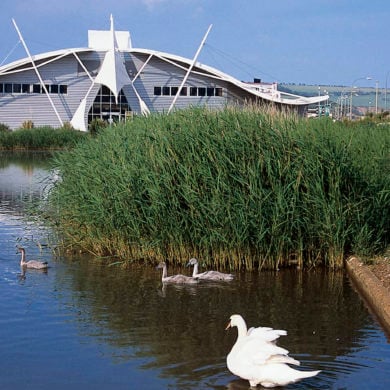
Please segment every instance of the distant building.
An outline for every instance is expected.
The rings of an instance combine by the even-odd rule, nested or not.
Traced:
[[[256,102],[272,104],[278,107],[292,108],[303,115],[309,105],[326,100],[328,96],[304,97],[279,91],[276,84],[263,83],[258,78],[251,82],[242,82],[229,75],[191,59],[154,50],[133,48],[129,31],[114,31],[114,25],[112,17],[110,31],[88,30],[88,47],[66,49],[30,56],[26,47],[27,57],[0,67],[0,122],[14,129],[21,127],[24,121],[32,121],[35,126],[44,126],[60,127],[66,122],[70,122],[74,128],[87,132],[88,124],[96,117],[110,122],[123,120],[134,114],[147,114],[151,112],[167,112],[171,110],[200,105],[218,109],[230,104],[242,105],[248,102]],[[24,44],[24,41],[15,23],[16,28]]]

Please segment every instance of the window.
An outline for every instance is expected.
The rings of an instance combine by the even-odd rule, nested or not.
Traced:
[[[202,96],[200,97],[207,96],[209,97],[216,96],[222,97],[223,92],[222,88],[208,87],[197,87],[194,86],[190,87],[183,87],[180,91],[180,96]],[[154,96],[176,96],[176,95],[180,87],[174,86],[170,87],[168,86],[154,86]]]
[[[12,84],[10,83],[5,83],[4,86],[4,92],[7,93],[12,93]]]
[[[215,94],[215,88],[211,87],[208,87],[207,90],[207,96],[214,96]]]
[[[204,87],[199,87],[198,90],[198,96],[205,96],[206,94],[206,88]]]
[[[22,93],[30,93],[30,84],[22,84]]]
[[[3,93],[4,91],[4,87],[2,83],[0,83],[0,93]]]
[[[21,91],[21,84],[14,83],[13,86],[13,93],[19,93],[20,95]]]
[[[67,94],[67,85],[59,85],[59,93],[62,94]]]
[[[33,84],[33,93],[41,93],[41,88],[40,84]]]
[[[116,104],[114,94],[110,90],[103,85],[98,92],[88,114],[88,121],[89,123],[93,120],[98,118],[106,121],[109,123],[125,120],[127,115],[128,116],[131,109],[123,92],[123,90],[120,91],[118,97],[118,101]],[[107,102],[103,102],[104,99]]]
[[[56,84],[52,84],[50,87],[50,93],[58,94],[59,90],[59,86]]]

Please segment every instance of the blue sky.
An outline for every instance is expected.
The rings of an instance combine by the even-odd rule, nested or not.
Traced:
[[[213,26],[198,60],[224,71],[241,80],[249,81],[256,77],[269,81],[330,85],[352,85],[356,79],[371,76],[372,80],[357,80],[356,85],[374,86],[377,80],[380,87],[384,87],[387,80],[390,86],[390,2],[385,0],[150,0],[0,0],[0,65],[26,56],[11,20],[15,19],[31,52],[35,54],[57,49],[87,46],[87,29],[109,29],[109,16],[113,13],[116,29],[130,31],[134,47],[153,49],[192,58],[209,25]]]

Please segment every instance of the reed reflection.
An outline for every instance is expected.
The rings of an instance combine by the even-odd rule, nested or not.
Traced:
[[[359,346],[359,338],[363,337],[361,330],[369,323],[369,316],[358,297],[350,287],[343,271],[333,272],[318,269],[305,272],[290,270],[245,273],[237,274],[237,279],[229,283],[200,282],[196,285],[165,285],[161,283],[161,274],[151,266],[134,266],[129,269],[112,267],[83,258],[77,258],[70,266],[64,267],[63,274],[57,273],[57,288],[61,291],[69,282],[71,304],[75,305],[83,318],[81,332],[98,338],[104,343],[126,350],[121,358],[140,359],[140,366],[144,368],[160,368],[164,375],[198,381],[214,375],[229,376],[225,362],[226,356],[234,343],[237,334],[224,331],[229,316],[235,312],[246,316],[248,326],[268,326],[288,330],[288,336],[278,344],[290,350],[290,354],[297,357],[307,369],[321,369],[326,371],[338,356],[347,354]],[[171,269],[175,273],[185,273],[189,270]]]

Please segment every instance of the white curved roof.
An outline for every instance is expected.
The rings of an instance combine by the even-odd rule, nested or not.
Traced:
[[[324,96],[305,97],[286,93],[279,91],[273,94],[255,89],[254,85],[243,82],[213,67],[197,62],[192,73],[202,74],[205,76],[228,82],[244,90],[253,95],[268,101],[284,104],[293,105],[306,105],[321,102],[327,100],[330,96],[322,95]],[[72,54],[76,55],[79,53],[97,51],[92,48],[71,48],[67,49],[62,49],[39,54],[31,56],[38,68],[46,64]],[[159,51],[148,49],[130,47],[128,50],[119,50],[120,52],[137,54],[137,53],[156,56],[166,61],[174,63],[176,66],[180,66],[177,62],[190,66],[192,60],[181,56]],[[0,75],[16,73],[30,68],[25,66],[31,64],[31,58],[27,57],[7,64],[0,67]]]

